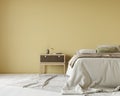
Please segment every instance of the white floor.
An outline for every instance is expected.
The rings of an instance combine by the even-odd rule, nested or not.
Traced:
[[[41,88],[42,83],[41,82],[37,83],[33,83],[34,82],[36,82],[38,80],[45,80],[46,77],[47,77],[48,79],[49,75],[47,75],[45,78],[44,75],[34,74],[0,74],[0,96],[64,96],[61,93],[62,86],[63,86],[66,80],[66,77],[63,75],[58,75],[54,78],[53,78],[46,83],[44,87],[43,85]],[[113,93],[99,93],[83,95],[78,95],[81,96],[120,96],[120,92],[115,92]],[[75,95],[64,95],[67,96],[77,96]],[[32,85],[27,84],[30,83],[31,83],[30,81],[31,79],[32,83]],[[28,85],[27,87],[22,87],[25,86]]]

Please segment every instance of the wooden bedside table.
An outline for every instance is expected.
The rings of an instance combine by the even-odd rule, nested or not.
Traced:
[[[66,63],[65,56],[66,58],[65,54],[43,54],[41,55],[40,56],[40,66],[41,64],[44,68],[43,69],[43,73],[45,73],[45,66],[50,65],[60,65],[64,66],[64,74],[65,72],[66,66],[65,65],[65,61]]]

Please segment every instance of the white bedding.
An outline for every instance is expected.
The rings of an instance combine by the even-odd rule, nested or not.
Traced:
[[[53,74],[49,75],[51,74],[44,74],[46,75],[42,74],[43,75],[35,74],[0,74],[0,96],[64,96],[61,94],[61,90],[66,80],[66,76],[64,75],[58,74],[57,76]],[[35,81],[36,82],[36,80],[42,80],[42,82],[46,80],[50,77],[53,77],[51,76],[56,76],[56,78],[51,79],[47,85],[42,88],[40,87],[42,86],[36,86],[37,84],[34,85],[34,87],[32,86],[24,87],[25,84],[29,85]],[[72,96],[70,95],[65,95],[68,96]],[[83,96],[85,95],[80,95]],[[73,96],[75,96],[74,94]]]
[[[31,82],[38,79],[37,78],[39,79],[39,77],[41,77],[41,79],[45,76],[39,76],[38,74],[0,74],[0,96],[63,96],[60,91],[61,91],[62,87],[60,86],[63,86],[65,82],[66,77],[63,75],[58,75],[58,77],[50,80],[45,89],[38,88],[28,87],[23,88],[22,86],[27,83],[25,82],[30,80],[31,80]],[[78,95],[81,96],[120,96],[120,93],[118,92],[114,92],[110,93],[97,93],[85,95]],[[48,86],[49,87],[51,86],[52,88],[56,88],[57,90],[57,87],[59,91],[57,91],[53,90],[53,92],[50,88],[50,90],[46,90]],[[64,95],[67,96],[77,96],[75,95]],[[20,82],[24,82],[25,83],[22,83]],[[21,85],[21,86],[19,85],[20,83]],[[52,74],[51,76],[53,76]]]
[[[24,88],[13,86],[0,86],[0,96],[61,96],[61,94],[60,93],[47,91],[41,90],[37,90],[28,88]]]
[[[13,86],[15,86],[23,88],[29,88],[36,89],[40,90],[38,89],[45,90],[54,92],[58,92],[60,93],[63,86],[65,82],[67,77],[64,75],[62,75],[58,74],[60,75],[54,74],[40,74],[42,75],[36,74],[15,74],[17,75],[13,74],[8,74],[10,75],[6,74],[3,74],[5,75],[0,75],[0,85]]]
[[[118,58],[79,58],[75,63],[73,68],[72,68],[69,66],[68,65],[67,75],[71,76],[70,77],[64,87],[62,92],[64,93],[62,94],[80,94],[92,92],[107,91],[116,91],[120,89],[120,59]]]

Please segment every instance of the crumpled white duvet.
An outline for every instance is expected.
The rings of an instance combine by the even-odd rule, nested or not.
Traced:
[[[75,63],[73,68],[71,68],[71,73],[69,74],[70,76],[66,83],[65,84],[62,91],[63,94],[81,94],[88,93],[101,92],[106,91],[104,92],[116,91],[120,90],[120,59],[118,58],[79,58]],[[66,71],[70,71],[69,69]],[[68,68],[70,67],[69,65]]]

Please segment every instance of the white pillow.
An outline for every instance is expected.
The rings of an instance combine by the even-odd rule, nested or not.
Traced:
[[[96,53],[96,49],[81,49],[78,51],[80,54],[85,53]]]

